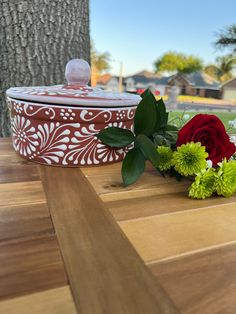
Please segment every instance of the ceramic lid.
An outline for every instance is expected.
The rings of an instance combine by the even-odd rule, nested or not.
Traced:
[[[46,86],[30,87],[14,87],[7,90],[7,96],[17,99],[30,101],[43,103],[67,105],[101,107],[117,107],[137,105],[141,99],[141,96],[125,93],[115,93],[103,91],[102,89],[91,87],[87,85],[90,79],[90,66],[85,60],[79,59],[72,59],[66,64],[65,76],[67,81],[67,85]]]

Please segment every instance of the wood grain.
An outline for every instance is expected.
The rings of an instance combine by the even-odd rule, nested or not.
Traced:
[[[22,164],[18,165],[15,165],[13,168],[12,165],[1,165],[0,168],[0,183],[24,182],[33,181],[39,181],[39,175],[37,167],[37,165],[31,164]]]
[[[143,197],[147,197],[155,195],[160,195],[186,191],[190,183],[186,180],[179,182],[176,181],[171,178],[166,178],[165,180],[155,171],[150,171],[143,174],[139,181],[132,185],[133,186],[124,187],[122,181],[121,176],[119,172],[115,172],[110,176],[94,176],[88,177],[89,181],[95,190],[102,200],[106,202],[108,201],[123,200],[132,198]]]
[[[3,313],[17,313],[25,311],[31,311],[33,306],[30,302],[35,302],[35,310],[37,309],[36,302],[37,298],[33,298],[29,297],[29,308],[24,308],[26,297],[14,299],[15,297],[30,294],[34,292],[41,291],[61,286],[67,284],[67,279],[60,251],[49,212],[47,207],[46,200],[39,174],[38,166],[23,159],[16,154],[13,149],[9,139],[1,139],[0,142],[0,301],[0,312]],[[5,299],[10,299],[6,303],[2,303]],[[14,298],[13,303],[9,302]],[[46,292],[43,296],[45,300]]]
[[[222,204],[229,204],[236,203],[236,195],[230,198],[216,197],[210,198],[203,200],[196,200],[186,197],[186,191],[182,192],[162,195],[157,195],[146,197],[140,197],[123,200],[111,201],[106,201],[106,206],[110,211],[117,221],[127,220],[145,217],[156,215],[172,213],[173,212],[184,211],[193,209],[197,209],[210,207]]]
[[[116,162],[107,165],[87,167],[84,167],[80,168],[82,172],[87,178],[101,176],[105,176],[107,177],[112,176],[116,173],[117,177],[121,175],[121,172],[122,162]],[[156,172],[156,171],[152,164],[148,161],[147,160],[146,165],[145,172]]]
[[[52,288],[64,285],[68,281],[65,275],[64,266],[61,257],[57,241],[55,236],[46,236],[48,237],[37,238],[30,240],[17,240],[13,242],[4,242],[0,243],[0,299],[3,299],[33,292]]]
[[[110,313],[132,313],[136,314],[140,313],[179,313],[175,307],[159,285],[154,279],[137,254],[122,233],[109,212],[105,210],[100,200],[79,169],[66,169],[41,166],[42,177],[50,211],[52,216],[75,300],[79,313],[93,314]]]
[[[1,156],[4,156],[2,157],[9,155],[7,156],[14,155],[19,156],[15,151],[13,148],[12,141],[10,138],[1,138],[0,142],[0,146]]]
[[[18,239],[24,237],[36,237],[38,236],[54,234],[53,226],[51,220],[48,209],[45,203],[36,204],[18,205],[12,206],[0,207],[0,241],[5,241],[14,239]]]
[[[160,260],[168,258],[175,258],[180,255],[187,254],[191,254],[198,251],[232,242],[236,242],[236,203],[212,207],[173,213],[171,214],[155,216],[146,218],[120,222],[120,226],[145,262],[151,262],[156,260]]]
[[[0,166],[12,165],[13,166],[20,164],[24,165],[29,164],[27,165],[31,164],[31,163],[19,156],[14,150],[12,146],[12,142],[10,138],[1,138],[0,143]]]
[[[236,196],[228,199],[218,197],[200,201],[186,198],[186,189],[190,182],[177,183],[174,179],[164,179],[157,174],[149,164],[145,173],[139,182],[127,189],[122,186],[120,173],[121,163],[98,167],[91,167],[79,169],[68,169],[39,166],[28,162],[17,155],[12,149],[9,138],[0,141],[0,313],[39,314],[39,313],[76,314],[76,309],[69,288],[64,266],[66,267],[78,313],[85,314],[125,313],[146,314],[178,313],[177,306],[183,314],[235,314],[236,304]],[[41,169],[43,183],[47,196],[46,200],[38,170]],[[51,212],[60,247],[55,236],[50,214]],[[61,260],[61,249],[65,263]]]
[[[181,313],[190,314],[234,314],[236,310],[236,244],[215,249],[208,252],[204,252],[169,262],[153,264],[149,266],[151,270],[159,279],[166,290],[181,310]]]
[[[109,173],[109,167],[104,172],[85,170],[87,177],[111,213],[120,224],[126,235],[155,276],[159,279],[168,294],[183,314],[235,314],[236,308],[236,275],[235,271],[236,259],[236,233],[235,229],[236,217],[236,196],[228,198],[219,197],[198,201],[187,198],[186,188],[179,192],[172,190],[167,191],[165,183],[166,179],[155,177],[151,171],[143,176],[135,186],[130,187],[131,191],[124,191],[121,185],[121,179],[119,175],[119,167],[113,167],[113,173]],[[167,183],[174,188],[177,183],[172,179]],[[165,189],[164,194],[158,187],[163,182]],[[157,185],[157,192],[153,189]]]
[[[45,203],[46,201],[45,196],[43,190],[41,181],[31,181],[27,182],[23,182],[11,183],[0,184],[0,207],[4,207],[14,205],[32,204],[41,203]]]
[[[0,153],[0,166],[11,165],[13,166],[21,164],[24,165],[29,164],[29,162],[16,154],[14,151],[13,154],[9,155],[1,155]]]
[[[3,138],[1,138],[0,141],[0,147],[1,151],[4,151],[4,149],[8,149],[9,150],[14,151],[13,149],[12,142],[11,138],[7,137]]]
[[[41,313],[50,314],[75,314],[77,313],[71,294],[70,290],[68,286],[64,286],[59,288],[58,288],[36,293],[21,297],[15,298],[8,300],[0,302],[0,313],[5,314],[3,313],[12,314],[43,314]]]

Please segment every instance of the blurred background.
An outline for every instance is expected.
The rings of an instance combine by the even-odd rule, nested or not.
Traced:
[[[90,5],[92,64],[93,73],[92,84],[109,91],[123,91],[141,94],[146,88],[150,88],[157,98],[162,96],[170,110],[181,113],[171,114],[181,121],[182,117],[191,117],[198,111],[216,111],[227,127],[232,126],[235,117],[236,103],[236,21],[235,16],[236,2],[232,0],[217,3],[212,0],[203,0],[193,1],[181,0],[177,1],[173,0],[167,2],[150,0],[144,3],[140,1],[99,1],[91,0]],[[187,109],[188,115],[183,114]]]
[[[107,91],[135,93],[140,94],[149,87],[157,98],[162,97],[171,111],[183,114],[188,110],[190,118],[196,111],[217,111],[225,121],[234,121],[236,106],[236,1],[226,0],[217,3],[213,0],[200,0],[196,1],[180,0],[161,1],[149,0],[145,2],[138,0],[121,1],[71,0],[42,0],[39,4],[37,0],[20,0],[18,1],[0,1],[0,10],[2,14],[0,36],[0,136],[9,136],[11,132],[9,115],[5,97],[6,89],[13,86],[35,86],[61,84],[65,84],[64,71],[66,62],[73,58],[83,58],[91,64],[92,70],[91,84]]]

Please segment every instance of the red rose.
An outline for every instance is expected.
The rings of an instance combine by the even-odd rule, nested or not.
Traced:
[[[208,159],[212,160],[213,166],[216,166],[219,161],[220,163],[224,157],[228,159],[235,153],[236,149],[235,144],[231,143],[229,137],[226,132],[224,125],[218,117],[214,115],[202,114],[198,114],[191,119],[186,125],[180,129],[178,133],[178,137],[176,145],[179,146],[188,142],[201,142],[202,145],[206,147],[206,150],[209,154]]]

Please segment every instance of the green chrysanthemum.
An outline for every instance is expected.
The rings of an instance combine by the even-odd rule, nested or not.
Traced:
[[[228,197],[232,196],[235,191],[236,193],[236,161],[234,160],[227,161],[225,158],[222,162],[223,163],[218,163],[219,167],[217,174],[217,178],[215,184],[215,188],[218,195],[223,195],[224,197]]]
[[[157,151],[159,154],[160,159],[159,168],[161,171],[165,171],[171,168],[172,164],[172,162],[173,152],[170,147],[162,146],[158,146],[157,149]]]
[[[215,191],[215,183],[216,177],[214,168],[211,168],[206,170],[206,169],[201,171],[201,172],[196,175],[195,180],[190,187],[189,192],[189,197],[195,198],[198,199],[204,199],[211,196]]]
[[[205,150],[205,146],[201,146],[201,142],[193,143],[195,142],[191,142],[186,144],[182,144],[181,146],[177,147],[177,151],[173,153],[173,164],[176,171],[185,176],[192,175],[198,173],[202,170],[206,169],[207,164],[206,161],[207,156],[208,158],[208,154]]]

